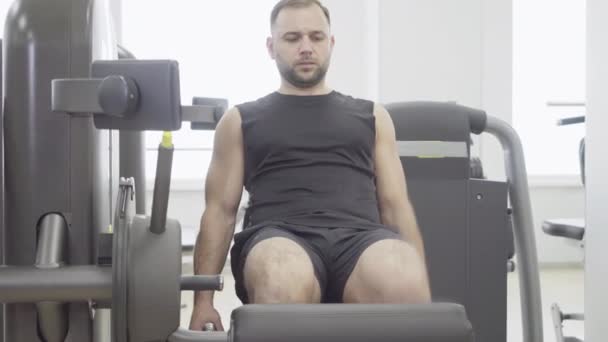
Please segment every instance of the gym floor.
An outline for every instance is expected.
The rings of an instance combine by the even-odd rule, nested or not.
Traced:
[[[552,303],[558,302],[563,312],[571,313],[583,313],[584,301],[584,273],[581,267],[574,266],[549,266],[541,268],[541,286],[543,306],[544,342],[555,342],[555,337],[550,308]],[[522,342],[521,323],[521,317],[518,276],[516,272],[508,275],[508,342]],[[234,279],[229,268],[225,268],[223,272],[225,283],[224,291],[216,294],[215,299],[216,308],[220,313],[224,327],[228,330],[230,319],[230,312],[241,304],[234,291]],[[181,326],[188,327],[192,308],[192,292],[182,292]],[[584,326],[582,322],[572,321],[565,323],[564,334],[568,336],[584,337]],[[192,274],[192,254],[188,252],[183,254],[183,274]]]

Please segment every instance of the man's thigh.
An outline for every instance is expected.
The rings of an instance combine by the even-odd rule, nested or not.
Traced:
[[[238,257],[237,268],[232,270],[235,276],[237,294],[244,303],[252,303],[256,298],[261,301],[308,302],[320,302],[326,277],[322,259],[304,241],[292,233],[283,229],[271,227],[261,229],[249,238],[240,249],[239,253],[233,253],[233,257]]]
[[[430,298],[430,293],[424,260],[411,244],[401,239],[397,233],[387,230],[370,233],[370,238],[363,238],[363,243],[354,246],[353,254],[358,257],[350,263],[352,269],[344,283],[342,301],[346,303],[413,303],[428,302]]]

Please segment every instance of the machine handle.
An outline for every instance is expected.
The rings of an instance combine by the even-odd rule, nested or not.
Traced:
[[[215,290],[222,291],[224,286],[224,281],[223,276],[219,275],[212,276],[181,276],[181,290],[188,291],[202,291]]]
[[[557,121],[557,125],[560,126],[569,125],[573,124],[584,123],[585,121],[585,116],[575,116],[577,117],[573,117],[560,119]]]

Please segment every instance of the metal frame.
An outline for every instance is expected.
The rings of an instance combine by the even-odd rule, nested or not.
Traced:
[[[495,136],[500,142],[504,150],[506,174],[509,187],[509,197],[513,212],[513,221],[516,255],[518,263],[521,298],[523,337],[523,342],[543,342],[542,308],[540,286],[540,276],[539,272],[532,211],[523,149],[520,138],[512,127],[504,121],[488,115],[486,132]]]

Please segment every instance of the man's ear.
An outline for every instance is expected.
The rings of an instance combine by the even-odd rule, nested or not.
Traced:
[[[267,50],[269,55],[273,60],[275,55],[274,51],[273,38],[271,37],[267,37],[266,44]]]
[[[333,35],[331,35],[330,42],[330,47],[333,49],[335,45],[335,36]]]

